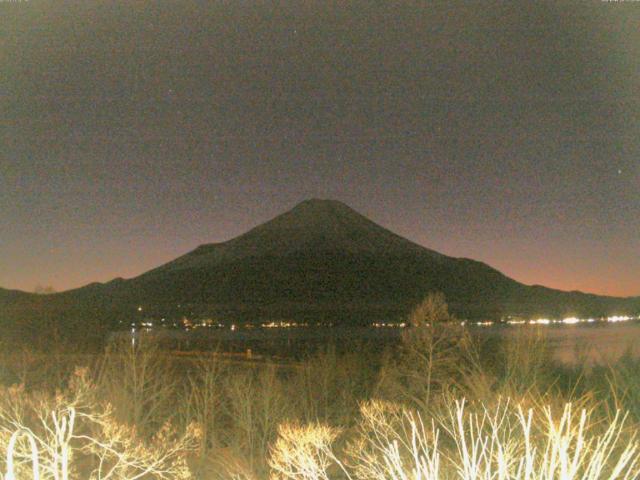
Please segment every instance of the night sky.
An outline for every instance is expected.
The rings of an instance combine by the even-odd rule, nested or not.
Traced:
[[[640,295],[640,2],[484,2],[471,6],[458,2],[268,2],[104,2],[0,1],[0,287],[33,291],[37,284],[63,290],[91,282],[134,276],[205,243],[227,240],[311,197],[339,199],[378,223],[418,243],[446,254],[480,259],[523,283],[617,295]]]

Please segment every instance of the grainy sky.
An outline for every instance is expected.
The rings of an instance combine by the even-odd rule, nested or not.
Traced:
[[[39,284],[62,290],[93,282],[137,275],[205,243],[229,239],[310,197],[338,199],[399,234],[442,253],[482,260],[521,282],[616,295],[640,295],[640,2],[406,2],[194,2],[0,1],[0,287],[32,290]]]

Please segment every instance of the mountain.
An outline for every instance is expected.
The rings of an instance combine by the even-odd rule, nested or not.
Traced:
[[[0,288],[0,307],[7,306],[19,301],[29,299],[32,295],[28,293],[16,290],[11,290]]]
[[[78,289],[51,295],[27,296],[16,303],[35,311],[77,312],[127,321],[137,315],[157,317],[205,316],[252,321],[289,318],[337,322],[370,322],[374,320],[396,318],[405,314],[430,291],[443,291],[454,314],[466,318],[495,318],[505,315],[598,315],[618,313],[637,313],[640,309],[640,298],[616,298],[573,292],[564,292],[539,286],[527,286],[509,278],[485,264],[470,259],[449,257],[416,244],[376,224],[344,204],[336,201],[315,199],[302,202],[289,211],[229,241],[204,245],[170,262],[132,279],[117,279],[104,284],[91,284]]]
[[[369,220],[341,202],[329,200],[314,200],[302,202],[289,211],[267,222],[232,240],[223,243],[202,245],[191,252],[153,271],[172,270],[216,265],[223,262],[238,261],[251,257],[264,257],[271,256],[284,257],[305,252],[321,252],[332,251],[347,254],[391,255],[422,254],[427,253],[434,257],[442,257],[437,252],[431,251],[397,235]]]

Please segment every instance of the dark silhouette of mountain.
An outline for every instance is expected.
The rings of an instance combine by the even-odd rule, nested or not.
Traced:
[[[449,257],[418,245],[376,224],[340,202],[314,199],[302,202],[289,211],[229,241],[204,245],[168,263],[132,279],[117,279],[104,284],[97,283],[62,293],[24,297],[12,300],[2,300],[5,294],[0,291],[0,300],[6,306],[14,302],[22,310],[67,312],[71,311],[127,321],[137,316],[148,315],[156,317],[209,316],[257,321],[276,318],[290,318],[322,321],[367,323],[375,320],[395,318],[405,314],[430,291],[444,292],[452,312],[463,318],[498,318],[504,315],[601,315],[617,313],[637,313],[640,309],[640,298],[620,298],[554,290],[539,286],[527,286],[509,278],[485,264],[470,259]]]
[[[24,300],[28,299],[32,297],[32,295],[28,293],[16,290],[11,290],[0,288],[0,307],[7,306],[12,303],[17,301]]]

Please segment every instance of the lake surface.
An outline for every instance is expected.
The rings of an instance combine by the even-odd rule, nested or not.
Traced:
[[[199,328],[188,332],[179,330],[154,330],[154,334],[170,349],[189,351],[210,351],[216,349],[223,351],[241,353],[251,351],[252,355],[263,355],[272,357],[293,358],[302,356],[306,353],[332,345],[340,352],[348,352],[360,348],[380,351],[399,344],[403,328],[345,327],[256,328]],[[612,362],[626,353],[640,357],[640,321],[632,320],[626,322],[614,323],[598,322],[589,324],[515,325],[469,326],[470,333],[479,337],[502,336],[510,337],[531,333],[539,334],[549,341],[556,359],[566,363],[587,361],[591,363]]]

